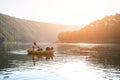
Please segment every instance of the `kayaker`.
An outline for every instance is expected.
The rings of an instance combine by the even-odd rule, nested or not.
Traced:
[[[37,46],[36,42],[33,42],[33,44],[36,48]]]
[[[50,50],[54,50],[53,46],[52,48],[51,46]]]
[[[43,51],[43,49],[42,48],[38,48],[37,51]]]
[[[46,51],[50,50],[50,47],[46,47]]]
[[[35,49],[34,45],[33,48],[32,46],[33,50]]]
[[[40,48],[39,47],[36,42],[33,42],[33,46],[36,48]]]

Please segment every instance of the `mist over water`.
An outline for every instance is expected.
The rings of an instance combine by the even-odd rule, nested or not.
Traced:
[[[46,46],[50,46],[54,47],[54,54],[53,59],[46,59],[46,56],[28,56],[27,53],[27,49],[31,48],[32,46],[31,44],[27,43],[25,44],[15,44],[1,45],[0,50],[0,80],[119,80],[120,78],[120,44],[97,44],[77,43],[61,43],[57,44],[43,43],[41,44],[40,42],[39,46],[45,50]],[[35,57],[35,61],[34,59]]]

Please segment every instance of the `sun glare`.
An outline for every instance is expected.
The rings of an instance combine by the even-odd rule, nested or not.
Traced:
[[[109,0],[111,1],[103,0],[23,0],[15,1],[17,0],[12,0],[7,2],[3,1],[2,1],[3,3],[2,4],[0,3],[2,10],[0,10],[0,11],[4,13],[4,12],[10,15],[17,17],[34,20],[45,22],[55,23],[66,24],[84,25],[94,21],[102,18],[107,15],[114,15],[115,13],[119,13],[120,11],[119,6],[120,8],[120,1],[118,0]]]
[[[63,65],[59,71],[59,75],[60,73],[65,80],[102,80],[100,78],[100,74],[98,77],[98,72],[97,72],[94,70],[93,69],[89,69],[88,65],[87,67],[86,64],[81,62],[82,63],[77,63],[77,64],[74,62],[70,63],[67,63]]]
[[[100,0],[102,1],[92,0],[53,0],[50,2],[48,2],[52,5],[48,7],[50,8],[46,8],[49,6],[47,6],[43,8],[48,9],[46,13],[45,13],[47,16],[47,20],[50,22],[62,23],[71,24],[80,24],[84,25],[89,23],[95,20],[103,18],[104,16],[108,14],[108,15],[110,14],[106,11],[104,10],[106,10],[106,6],[109,6],[106,1]],[[41,13],[41,11],[38,12]],[[48,3],[47,5],[49,5]]]

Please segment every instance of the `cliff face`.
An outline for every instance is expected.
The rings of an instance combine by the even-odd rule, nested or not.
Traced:
[[[60,42],[120,42],[120,14],[117,14],[113,16],[107,16],[100,20],[95,21],[89,24],[77,31],[73,31],[61,32],[58,36]]]
[[[42,42],[40,41],[45,42],[52,42],[57,40],[57,36],[59,32],[64,31],[68,29],[69,31],[69,28],[72,29],[74,28],[74,26],[62,25],[58,24],[54,24],[39,22],[27,20],[17,18],[8,16],[9,15],[0,14],[0,43],[5,42],[31,42],[36,41],[40,42],[38,41]]]

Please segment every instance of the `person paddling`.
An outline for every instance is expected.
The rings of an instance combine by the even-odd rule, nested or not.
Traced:
[[[36,42],[33,42],[33,49],[35,49],[39,48],[39,47]]]

